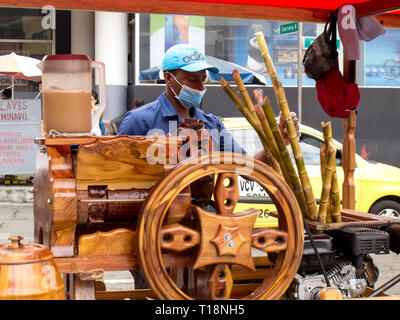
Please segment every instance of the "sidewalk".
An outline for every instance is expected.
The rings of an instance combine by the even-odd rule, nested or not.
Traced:
[[[23,203],[29,204],[27,203],[32,204],[33,202],[33,186],[31,185],[0,185],[0,203],[6,203],[25,204]]]
[[[8,199],[15,201],[23,201],[30,200],[30,202],[18,203],[4,202],[4,198],[1,198],[0,205],[0,244],[5,244],[9,243],[8,237],[14,235],[18,235],[23,237],[22,243],[34,242],[34,227],[32,193],[33,187],[0,187],[1,191],[1,194],[7,194]],[[129,271],[110,271],[104,273],[104,280],[107,290],[132,290],[134,287],[134,280]],[[15,195],[10,196],[11,188],[19,196]]]

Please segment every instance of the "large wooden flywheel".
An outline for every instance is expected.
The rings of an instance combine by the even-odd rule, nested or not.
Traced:
[[[154,186],[142,207],[137,229],[137,247],[140,266],[150,287],[160,299],[224,299],[237,298],[236,288],[242,286],[244,281],[235,281],[234,270],[243,269],[245,274],[260,273],[254,262],[257,251],[271,263],[262,270],[262,279],[248,285],[248,290],[239,298],[250,299],[279,299],[293,279],[301,260],[303,248],[303,228],[300,210],[292,192],[284,180],[265,164],[244,155],[235,154],[213,153],[198,158],[185,160],[179,164]],[[256,209],[238,213],[232,213],[239,198],[237,184],[238,175],[255,181],[267,191],[277,208],[279,225],[278,229],[253,229],[256,218],[259,213]],[[179,219],[169,219],[169,212],[181,192],[207,176],[215,176],[214,201],[213,208],[196,205],[195,198],[185,208]],[[176,273],[177,268],[183,272],[180,282]]]

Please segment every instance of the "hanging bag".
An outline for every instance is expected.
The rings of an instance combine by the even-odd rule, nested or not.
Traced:
[[[336,42],[336,25],[337,17],[335,14],[331,14],[328,21],[325,25],[323,33],[319,35],[316,39],[305,52],[303,60],[304,70],[307,76],[315,80],[319,80],[322,76],[324,74],[328,72],[336,65],[338,56]]]

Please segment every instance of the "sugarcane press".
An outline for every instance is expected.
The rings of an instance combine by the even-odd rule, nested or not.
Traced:
[[[34,232],[35,242],[46,245],[51,249],[59,269],[66,281],[67,295],[70,299],[107,299],[111,297],[98,282],[105,271],[128,270],[141,270],[150,288],[141,296],[133,290],[123,296],[133,299],[151,297],[158,299],[279,299],[288,288],[297,271],[303,253],[303,228],[300,210],[292,191],[279,175],[265,164],[241,154],[199,151],[199,140],[181,134],[177,136],[158,137],[152,136],[74,137],[36,138],[39,147],[34,185]],[[239,198],[237,183],[238,175],[257,182],[267,191],[277,208],[278,229],[253,229],[258,209],[237,213],[232,212]],[[187,159],[179,158],[184,153]]]

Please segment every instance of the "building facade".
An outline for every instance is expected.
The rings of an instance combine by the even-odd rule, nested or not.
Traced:
[[[299,58],[313,40],[322,32],[324,25],[311,23],[294,24],[282,21],[252,20],[194,16],[78,11],[56,11],[50,7],[41,10],[0,8],[0,52],[4,54],[11,51],[41,59],[46,54],[63,53],[87,54],[92,60],[104,62],[106,66],[107,105],[103,118],[114,119],[134,107],[136,99],[143,99],[149,103],[165,90],[162,80],[144,81],[139,80],[140,72],[160,65],[163,54],[171,46],[178,43],[189,43],[195,45],[205,54],[246,67],[265,78],[266,85],[261,86],[272,102],[274,109],[278,112],[273,91],[254,37],[255,32],[263,30],[280,80],[284,85],[290,108],[299,114],[303,123],[319,129],[321,121],[331,120],[335,138],[339,140],[344,136],[341,120],[329,118],[323,111],[316,98],[315,82],[301,73],[301,62]],[[388,28],[384,34],[369,42],[360,41],[361,56],[357,64],[357,81],[361,94],[357,123],[357,151],[366,150],[371,159],[400,166],[400,148],[397,136],[393,134],[393,128],[397,128],[400,117],[400,30]],[[204,110],[225,117],[242,116],[217,83],[210,83],[203,104]],[[36,96],[40,88],[36,83],[22,82],[16,85],[16,98]],[[6,76],[0,76],[1,90],[9,84]],[[338,41],[339,58],[341,62],[342,44]],[[247,85],[250,90],[260,85]],[[92,78],[96,85],[96,74]]]

